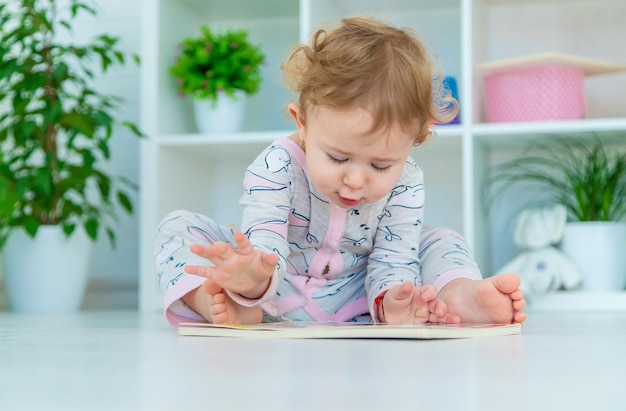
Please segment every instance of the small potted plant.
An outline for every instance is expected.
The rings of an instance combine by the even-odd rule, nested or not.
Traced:
[[[175,62],[170,68],[170,73],[175,79],[177,88],[180,96],[187,96],[193,99],[196,118],[200,132],[217,132],[234,131],[241,126],[245,105],[244,95],[252,95],[258,92],[263,79],[262,71],[265,55],[259,46],[252,44],[249,39],[249,32],[244,29],[231,29],[218,34],[206,26],[201,26],[199,36],[186,38],[179,44],[179,53],[175,57]],[[240,102],[237,106],[234,102]]]
[[[125,64],[126,55],[118,47],[118,38],[103,33],[85,44],[59,40],[59,32],[71,30],[77,16],[84,13],[96,15],[96,11],[81,0],[65,0],[62,7],[57,0],[17,0],[8,4],[0,4],[0,163],[0,246],[3,250],[4,276],[12,307],[24,311],[35,311],[41,308],[50,311],[76,310],[82,299],[86,282],[90,245],[103,230],[113,245],[115,238],[114,226],[118,211],[132,212],[129,191],[135,189],[134,184],[108,174],[106,164],[110,157],[110,144],[118,125],[129,128],[135,135],[142,135],[135,124],[115,120],[119,98],[99,92],[91,84],[97,71],[105,72],[112,66]],[[65,295],[65,291],[74,291],[74,295]]]
[[[542,140],[534,140],[519,157],[490,167],[485,185],[487,204],[491,208],[495,201],[508,194],[513,194],[520,210],[526,207],[560,204],[567,209],[568,221],[561,247],[564,253],[577,264],[585,276],[583,288],[596,291],[623,290],[626,285],[626,224],[624,220],[626,213],[626,153],[607,149],[599,138],[576,139],[564,136]]]

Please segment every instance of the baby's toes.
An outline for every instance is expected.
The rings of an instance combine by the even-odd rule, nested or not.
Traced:
[[[514,323],[522,323],[526,320],[527,316],[527,314],[521,311],[518,311],[514,313],[513,320]]]
[[[522,300],[524,299],[523,292],[520,288],[509,294],[509,296],[512,300]]]
[[[216,295],[222,292],[222,287],[217,284],[216,282],[211,279],[207,279],[203,282],[202,287],[204,292],[210,295]]]
[[[213,304],[224,304],[226,300],[226,297],[224,293],[221,292],[212,296],[213,300]]]
[[[513,308],[516,310],[520,311],[525,308],[526,304],[526,301],[524,300],[513,300],[512,303]]]
[[[213,316],[213,323],[216,324],[227,324],[228,322],[228,314],[225,312],[223,312],[219,314]]]
[[[215,316],[220,315],[227,312],[225,303],[215,303],[210,306],[210,311],[211,315]]]

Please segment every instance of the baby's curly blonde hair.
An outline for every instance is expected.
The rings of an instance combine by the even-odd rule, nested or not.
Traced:
[[[320,29],[315,32],[310,45],[299,45],[288,57],[281,68],[285,77],[286,87],[299,95],[299,102],[305,116],[312,107],[321,106],[341,110],[362,107],[374,115],[373,131],[398,124],[403,131],[415,135],[414,144],[422,143],[430,136],[429,123],[446,123],[453,119],[458,111],[458,104],[441,85],[442,75],[437,71],[425,47],[416,35],[408,29],[399,29],[373,18],[357,17],[342,19],[340,25],[332,30]]]

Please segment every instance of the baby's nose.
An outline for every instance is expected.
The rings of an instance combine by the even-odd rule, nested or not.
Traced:
[[[347,186],[351,188],[356,189],[361,188],[363,185],[365,180],[364,175],[362,171],[358,169],[352,169],[345,174],[343,179],[343,183]]]

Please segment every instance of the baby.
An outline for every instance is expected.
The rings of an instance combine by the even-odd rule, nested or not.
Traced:
[[[160,283],[164,293],[166,316],[173,326],[182,321],[208,321],[212,323],[251,323],[292,320],[313,321],[349,321],[366,314],[375,322],[412,323],[523,323],[525,302],[517,274],[504,274],[484,279],[463,238],[453,230],[424,227],[424,184],[422,171],[409,155],[413,147],[421,144],[431,135],[429,124],[449,122],[458,112],[457,103],[440,85],[441,73],[436,72],[422,43],[413,33],[370,18],[349,18],[333,30],[317,30],[310,44],[297,47],[282,66],[288,87],[299,95],[299,102],[287,105],[297,132],[272,142],[246,170],[241,206],[243,211],[241,231],[233,232],[205,216],[187,211],[175,211],[166,216],[158,229],[155,248]]]

